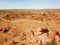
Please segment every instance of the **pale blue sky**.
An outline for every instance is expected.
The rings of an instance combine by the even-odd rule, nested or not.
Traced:
[[[60,0],[0,0],[0,9],[39,9],[43,8],[41,9],[46,8],[46,9],[49,8],[60,8]]]

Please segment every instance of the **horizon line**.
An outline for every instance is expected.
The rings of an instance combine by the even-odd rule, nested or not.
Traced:
[[[30,9],[28,10],[33,9],[60,9],[60,8],[6,8],[8,9],[4,8],[6,9],[0,9],[1,10],[23,10]]]

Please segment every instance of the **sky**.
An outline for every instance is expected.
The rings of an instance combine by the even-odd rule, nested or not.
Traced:
[[[60,9],[60,0],[0,0],[0,9],[49,9],[53,8],[56,9],[54,8]]]

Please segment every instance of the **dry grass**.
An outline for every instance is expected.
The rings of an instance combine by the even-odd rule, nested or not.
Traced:
[[[52,10],[0,10],[0,30],[6,28],[9,28],[9,32],[6,34],[4,34],[0,31],[0,44],[4,45],[8,45],[11,41],[12,43],[12,40],[16,40],[18,41],[20,40],[16,38],[18,37],[19,38],[21,32],[26,31],[35,30],[35,31],[39,28],[48,28],[50,30],[58,30],[56,31],[60,32],[60,9],[58,10],[59,9],[54,10],[50,9]],[[6,37],[8,41],[7,42],[5,41]],[[2,40],[3,38],[3,42]],[[10,45],[12,45],[11,43]],[[9,36],[9,37],[8,38],[8,36]],[[15,36],[17,37],[14,37]],[[6,42],[6,43],[5,44],[5,42]]]

